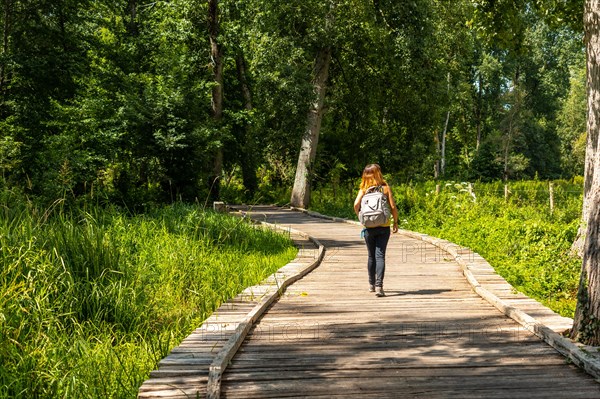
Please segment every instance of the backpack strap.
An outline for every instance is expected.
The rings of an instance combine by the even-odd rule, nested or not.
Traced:
[[[383,186],[379,185],[380,186],[372,186],[366,189],[365,194],[366,194],[377,191],[384,193]]]

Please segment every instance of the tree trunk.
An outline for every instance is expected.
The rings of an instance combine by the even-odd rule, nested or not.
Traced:
[[[6,70],[7,61],[6,61],[9,48],[9,40],[11,28],[11,18],[12,14],[11,10],[11,0],[3,0],[3,21],[2,44],[2,52],[1,54],[3,59],[0,63],[0,93],[4,99],[6,80],[7,82],[7,68]]]
[[[512,140],[513,122],[514,110],[515,104],[513,104],[513,108],[509,112],[508,119],[509,117],[507,132],[503,139],[503,180],[507,183],[509,176],[509,161],[510,147]],[[516,91],[516,85],[515,88]]]
[[[476,123],[477,127],[476,150],[479,150],[480,144],[481,146],[482,134],[482,87],[483,81],[482,83],[481,73],[479,73],[478,82],[478,96],[476,118],[477,122]]]
[[[212,116],[216,126],[219,126],[222,119],[223,109],[223,75],[222,46],[218,43],[219,23],[218,0],[208,0],[208,7],[209,37],[211,49],[211,64],[213,75],[214,84],[212,90],[211,102],[213,115]],[[219,145],[214,154],[213,171],[208,181],[209,189],[209,198],[214,201],[219,199],[220,193],[220,180],[223,168],[223,150],[222,145]]]
[[[250,198],[254,195],[258,187],[258,183],[256,175],[256,142],[249,125],[244,122],[244,139],[243,154],[241,160],[242,177],[244,186]],[[253,108],[251,91],[247,81],[247,76],[245,59],[241,50],[239,50],[236,57],[236,65],[238,77],[241,87],[244,100],[244,108],[250,112]]]
[[[504,151],[503,158],[503,164],[504,162],[503,171],[503,179],[505,182],[508,181],[509,175],[509,161],[510,147],[512,140],[513,120],[512,115],[508,117],[510,117],[508,131],[503,144],[504,146],[503,153]]]
[[[315,60],[313,81],[312,82],[315,94],[315,100],[311,105],[307,118],[307,124],[305,132],[303,136],[296,170],[295,179],[290,202],[292,206],[303,208],[307,208],[310,202],[311,167],[315,159],[324,107],[324,102],[326,90],[326,81],[327,81],[332,50],[330,46],[320,49]]]
[[[508,127],[504,138],[503,149],[504,166],[503,175],[503,179],[506,183],[510,176],[510,155],[515,137],[518,133],[518,126],[517,126],[521,103],[522,99],[519,85],[521,84],[519,80],[520,74],[519,67],[517,66],[513,82],[513,104],[511,108],[508,112]]]
[[[600,0],[586,0],[584,7],[584,25],[587,61],[587,97],[588,101],[587,120],[587,139],[583,214],[587,225],[585,229],[586,234],[583,247],[583,261],[578,293],[578,300],[571,337],[589,345],[600,345],[600,206],[600,154],[599,150],[600,104]]]
[[[449,122],[450,115],[450,111],[447,111],[447,113],[443,131],[442,133],[441,148],[440,174],[442,177],[445,173],[445,169],[446,161],[445,155],[446,151],[446,144],[447,130]]]
[[[440,165],[440,174],[442,177],[445,173],[445,168],[446,160],[445,156],[446,150],[446,144],[447,130],[449,122],[450,114],[450,110],[448,110],[446,116],[445,122],[442,134],[441,142]],[[449,71],[447,77],[447,86],[448,106],[450,109],[450,80],[451,76]]]
[[[236,65],[238,76],[239,81],[241,85],[244,102],[244,108],[249,111],[253,109],[251,92],[247,80],[246,64],[244,56],[240,49],[236,57]]]
[[[590,210],[592,203],[592,189],[598,154],[598,131],[593,130],[593,126],[597,125],[600,117],[592,112],[597,110],[597,102],[600,96],[598,89],[598,77],[591,74],[598,72],[598,57],[597,52],[600,51],[600,47],[597,43],[599,39],[596,37],[595,28],[588,26],[586,27],[587,65],[587,93],[588,103],[587,126],[587,138],[584,169],[584,182],[582,216],[580,224],[576,238],[571,248],[571,254],[583,258],[586,235],[587,225],[590,215]],[[586,13],[590,6],[588,3],[598,4],[597,0],[592,2],[586,0]],[[596,50],[591,49],[592,41],[596,42]],[[586,21],[591,17],[586,14]]]
[[[136,20],[137,20],[137,0],[129,0],[128,6],[128,10],[130,21],[129,19],[128,28],[129,34],[133,36],[137,36],[139,32],[139,31]]]
[[[586,235],[587,225],[590,215],[590,209],[592,202],[591,196],[592,190],[592,179],[594,171],[594,158],[597,157],[596,150],[591,141],[588,132],[588,136],[586,149],[584,173],[584,191],[582,213],[582,217],[576,238],[571,247],[571,255],[583,258],[584,252],[584,247]],[[597,138],[593,140],[597,142]]]
[[[436,150],[436,155],[438,156],[434,163],[434,180],[436,180],[437,181],[440,177],[441,161],[439,155],[441,152],[441,142],[440,138],[439,131],[436,129],[434,133],[434,138]]]
[[[214,119],[219,120],[222,118],[223,106],[223,72],[222,51],[222,47],[218,41],[219,27],[219,21],[218,0],[208,0],[209,6],[209,37],[211,49],[211,65],[213,73],[213,77],[215,84],[213,85],[211,102]]]

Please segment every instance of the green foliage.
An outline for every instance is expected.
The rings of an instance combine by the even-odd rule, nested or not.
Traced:
[[[557,132],[561,140],[561,162],[565,176],[583,175],[585,155],[586,139],[586,108],[585,69],[582,62],[577,66],[573,67],[570,74],[570,90],[568,94],[564,99],[561,106],[557,120]]]
[[[444,178],[496,179],[571,176],[579,172],[584,127],[581,123],[583,52],[579,29],[556,21],[571,20],[572,8],[558,1],[419,0],[410,2],[341,0],[321,1],[219,1],[219,42],[223,49],[224,114],[220,122],[212,119],[211,92],[214,86],[207,28],[207,3],[195,0],[160,1],[143,4],[133,1],[19,1],[7,2],[0,13],[5,39],[0,60],[0,167],[5,185],[21,188],[48,204],[58,198],[98,197],[136,209],[176,200],[203,201],[208,195],[207,177],[212,175],[216,148],[224,150],[223,181],[232,173],[242,174],[241,199],[250,201],[268,185],[278,191],[292,184],[300,139],[306,127],[308,109],[315,96],[311,79],[315,54],[324,46],[332,49],[325,108],[313,178],[325,181],[337,163],[345,165],[338,177],[342,180],[355,176],[366,163],[377,162],[406,181],[433,177],[433,165],[441,158],[440,137],[448,114]]]
[[[59,203],[45,210],[30,206],[17,195],[2,190],[0,205],[0,397],[64,397],[69,398],[136,397],[138,387],[170,349],[195,328],[221,303],[247,287],[258,282],[294,257],[295,250],[288,239],[275,233],[257,230],[240,219],[204,211],[193,206],[178,204],[156,210],[146,215],[129,216],[115,208],[103,209],[94,206],[68,211]]]
[[[475,197],[471,196],[466,183],[442,183],[441,194],[435,194],[435,182],[412,185],[394,185],[393,190],[399,212],[399,223],[401,228],[430,234],[470,248],[481,255],[510,283],[518,290],[536,299],[564,316],[573,317],[575,308],[581,261],[569,255],[571,245],[575,238],[581,217],[582,188],[580,182],[554,181],[554,211],[550,212],[548,182],[539,181],[509,182],[509,200],[505,200],[503,182],[475,183],[474,188]],[[314,193],[315,201],[312,209],[327,214],[356,219],[352,209],[354,191],[332,198],[331,190],[324,189]]]
[[[580,191],[564,193],[576,189],[573,185],[557,185],[556,203],[560,205],[551,216],[549,208],[547,185],[543,182],[526,185],[515,185],[507,204],[499,190],[485,192],[487,187],[476,185],[477,201],[473,200],[463,193],[444,192],[434,199],[425,199],[420,195],[410,214],[406,215],[406,228],[445,238],[471,248],[483,256],[517,289],[541,301],[563,315],[573,316],[580,265],[580,260],[569,257],[568,252],[576,234],[579,223],[581,198]]]

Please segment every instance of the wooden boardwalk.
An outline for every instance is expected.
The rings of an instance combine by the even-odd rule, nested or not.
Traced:
[[[389,243],[384,287],[387,296],[379,299],[369,292],[366,271],[366,249],[360,235],[360,226],[312,218],[301,213],[267,207],[253,209],[253,217],[306,232],[320,241],[327,249],[324,259],[319,267],[289,287],[282,297],[272,305],[253,328],[231,361],[222,378],[221,396],[227,398],[282,398],[286,397],[359,398],[600,398],[600,384],[522,326],[504,315],[473,291],[457,262],[440,248],[401,234],[393,235]],[[560,325],[562,320],[522,295],[506,292],[506,300],[528,305],[550,324]],[[503,280],[490,272],[488,283],[503,290]],[[140,397],[169,396],[152,393],[151,383]],[[195,397],[191,389],[180,397]],[[199,396],[205,395],[206,390],[196,389]]]

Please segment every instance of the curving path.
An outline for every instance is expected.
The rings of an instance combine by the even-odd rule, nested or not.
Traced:
[[[379,299],[369,292],[366,274],[366,252],[358,226],[312,218],[297,212],[271,208],[253,208],[252,217],[304,231],[318,239],[327,249],[324,261],[315,271],[290,287],[282,298],[269,309],[236,354],[224,375],[221,389],[222,397],[233,398],[333,397],[450,398],[600,398],[600,385],[579,369],[566,363],[565,358],[520,325],[505,316],[473,291],[466,280],[459,265],[437,247],[402,235],[393,235],[388,248],[384,286],[387,296]]]

